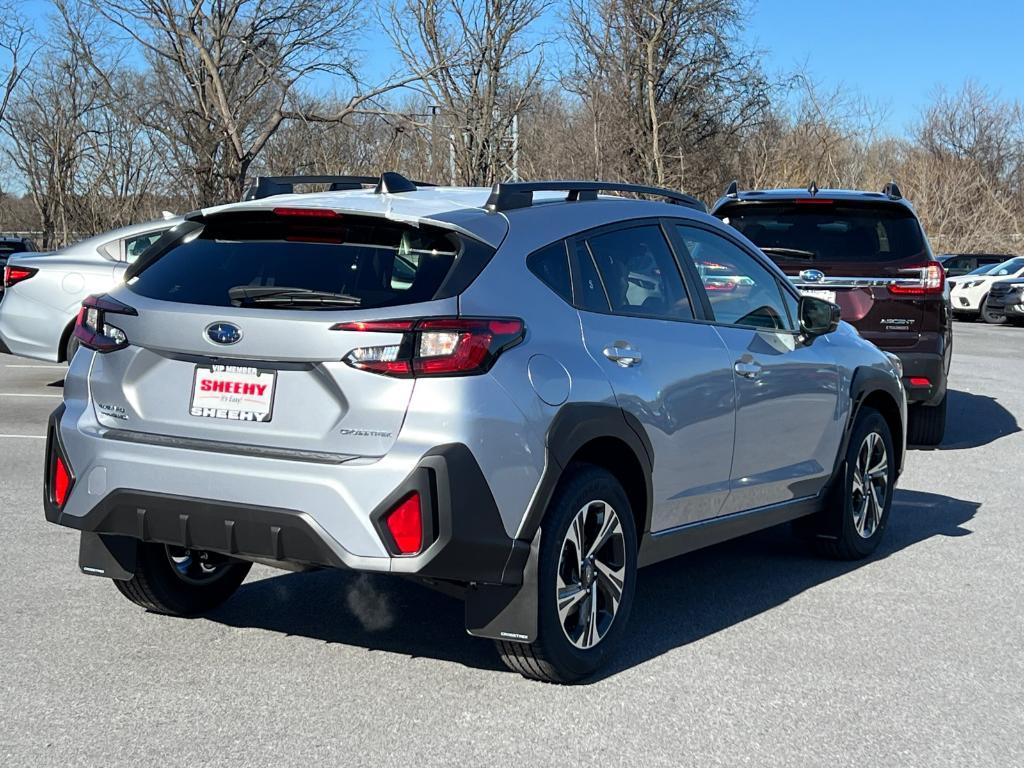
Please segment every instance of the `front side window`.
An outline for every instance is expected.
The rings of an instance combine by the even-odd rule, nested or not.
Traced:
[[[795,329],[782,289],[775,275],[752,256],[725,238],[703,229],[679,224],[677,228],[687,252],[685,256],[693,261],[710,301],[715,320],[723,323],[760,328],[791,331]]]
[[[644,225],[597,234],[586,239],[586,246],[600,275],[611,310],[616,313],[671,319],[693,319],[691,305],[674,258],[658,225]]]

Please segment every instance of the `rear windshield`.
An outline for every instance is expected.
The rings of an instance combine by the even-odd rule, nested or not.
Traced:
[[[409,226],[371,217],[316,218],[305,216],[248,215],[207,223],[197,236],[178,245],[144,269],[128,283],[133,292],[155,299],[214,306],[257,306],[261,308],[316,309],[374,308],[432,300],[456,263],[462,244],[458,236],[439,228]]]
[[[927,248],[919,223],[910,211],[899,205],[850,205],[816,202],[810,203],[754,204],[729,207],[723,220],[737,229],[775,260],[792,261],[881,261],[900,260],[923,255]]]
[[[0,257],[8,256],[14,253],[18,253],[25,252],[27,249],[24,243],[17,242],[0,242]]]

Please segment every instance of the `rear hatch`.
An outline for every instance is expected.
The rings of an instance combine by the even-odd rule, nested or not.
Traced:
[[[863,336],[887,348],[909,347],[916,344],[922,332],[939,330],[931,325],[936,313],[928,311],[929,304],[942,299],[943,283],[942,269],[931,256],[921,226],[912,211],[902,204],[880,200],[860,201],[800,198],[786,201],[760,202],[739,201],[725,205],[715,213],[761,248],[793,281],[802,291],[834,301],[841,307],[843,319],[856,326]]]
[[[402,336],[383,330],[366,331],[355,321],[457,314],[457,291],[451,288],[456,265],[486,246],[441,228],[395,223],[382,218],[280,209],[220,216],[141,269],[110,296],[132,309],[107,308],[100,323],[123,333],[123,348],[96,355],[89,381],[98,421],[145,442],[167,442],[217,450],[219,442],[252,452],[304,452],[336,458],[385,455],[400,432],[415,380],[382,376],[347,364],[343,359],[355,349],[394,346]]]

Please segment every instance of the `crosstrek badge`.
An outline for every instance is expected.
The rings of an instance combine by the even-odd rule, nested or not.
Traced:
[[[189,414],[196,417],[258,422],[270,422],[272,415],[274,390],[276,382],[276,372],[238,366],[214,365],[210,366],[196,366]]]

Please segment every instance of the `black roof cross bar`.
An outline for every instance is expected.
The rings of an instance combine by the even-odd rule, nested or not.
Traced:
[[[663,198],[669,202],[707,213],[707,206],[695,197],[673,190],[658,187],[614,182],[590,181],[537,181],[535,182],[500,182],[494,185],[484,208],[491,212],[497,212],[532,206],[533,202],[533,193],[545,191],[566,192],[566,201],[597,200],[597,192],[620,192],[649,195]]]
[[[397,173],[385,172],[378,176],[321,175],[261,176],[256,178],[255,183],[244,192],[243,200],[256,200],[276,195],[293,193],[295,184],[328,184],[330,191],[349,190],[373,187],[377,193],[385,192],[392,193],[414,191],[421,186],[435,186],[430,183],[409,180]]]

